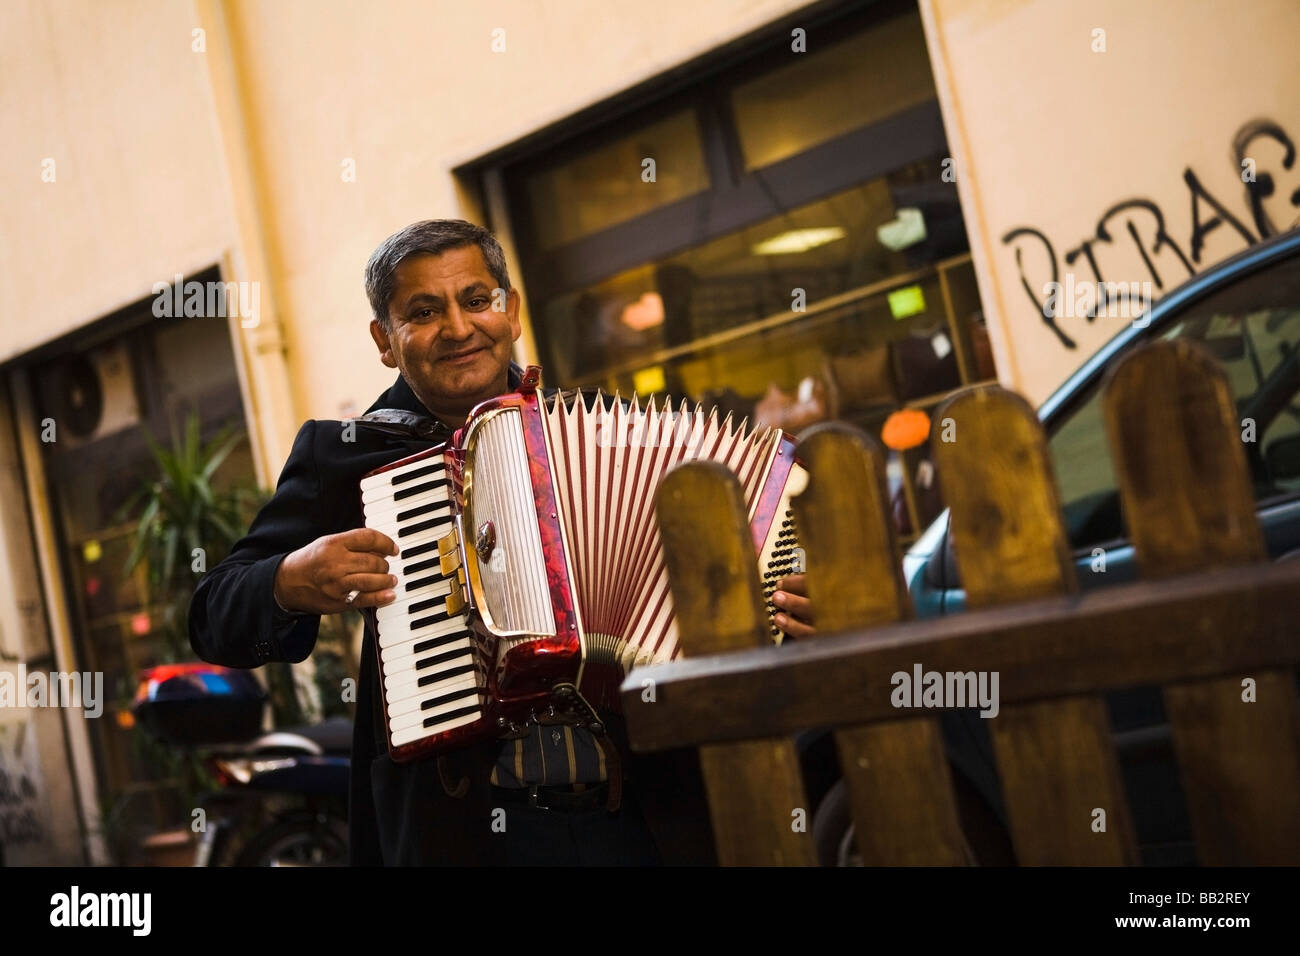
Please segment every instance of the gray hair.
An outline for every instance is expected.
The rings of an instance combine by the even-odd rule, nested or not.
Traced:
[[[464,220],[443,219],[416,222],[391,235],[378,246],[369,259],[365,271],[366,294],[375,317],[385,329],[389,328],[388,308],[395,291],[395,269],[408,257],[422,254],[437,255],[452,249],[476,244],[480,249],[488,270],[499,288],[507,291],[511,289],[503,248],[490,230]]]

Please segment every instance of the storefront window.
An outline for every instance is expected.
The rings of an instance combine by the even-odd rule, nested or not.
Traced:
[[[785,159],[859,128],[868,126],[936,96],[919,13],[913,13],[880,22],[824,49],[792,57],[792,62],[735,88],[730,99],[746,167],[752,170]]]
[[[878,434],[888,415],[904,406],[930,410],[955,388],[996,377],[919,13],[914,1],[884,0],[809,24],[807,53],[793,49],[789,30],[775,31],[745,56],[701,73],[693,84],[674,79],[657,104],[630,106],[627,115],[496,165],[520,261],[533,337],[548,384],[688,398],[796,431],[809,422],[835,416]],[[912,527],[922,527],[927,516],[911,494],[908,507]],[[642,182],[640,163],[655,157],[657,184]]]
[[[534,305],[548,353],[546,362],[563,382],[697,394],[721,383],[738,390],[761,393],[770,381],[790,383],[827,355],[853,348],[886,347],[894,340],[905,356],[905,338],[948,321],[933,264],[964,252],[967,244],[954,189],[942,183],[940,159],[934,157],[652,263],[622,272],[601,283]],[[872,301],[821,312],[824,304],[902,276],[914,276],[910,289],[890,299],[883,292]],[[930,393],[959,384],[959,378],[938,376],[920,386]]]
[[[529,176],[526,186],[539,248],[550,249],[633,218],[654,209],[708,189],[709,183],[695,111],[679,111]],[[652,179],[647,160],[654,162]]]

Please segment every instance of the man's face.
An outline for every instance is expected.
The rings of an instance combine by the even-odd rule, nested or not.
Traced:
[[[512,342],[520,335],[519,295],[513,288],[507,295],[505,312],[492,310],[495,284],[477,244],[449,250],[437,255],[416,255],[403,260],[395,271],[396,287],[389,305],[389,331],[372,319],[371,332],[386,366],[398,369],[428,410],[449,423],[459,424],[476,404],[506,391]]]

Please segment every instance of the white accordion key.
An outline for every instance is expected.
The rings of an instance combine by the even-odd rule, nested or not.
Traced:
[[[446,489],[429,491],[409,499],[397,502],[374,502],[366,506],[366,517],[372,526],[382,525],[395,526],[401,529],[408,529],[420,523],[412,519],[420,517],[424,522],[438,517],[443,523],[448,520],[451,513],[451,504]]]

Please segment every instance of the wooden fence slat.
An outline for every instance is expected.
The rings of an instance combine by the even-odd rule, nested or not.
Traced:
[[[811,429],[796,452],[808,472],[808,485],[792,502],[799,541],[805,552],[808,589],[816,617],[817,637],[911,618],[912,606],[903,577],[898,544],[890,514],[884,460],[878,444],[858,430],[838,425]],[[936,718],[911,718],[835,732],[841,768],[849,790],[858,851],[866,865],[961,865],[970,857],[960,825],[942,736]]]
[[[900,552],[892,522],[883,455],[878,444],[864,433],[845,425],[811,428],[795,452],[809,476],[803,492],[792,499],[797,536],[805,552],[809,594],[814,606],[819,634],[865,628],[913,617],[912,605],[902,573]]]
[[[1182,340],[1152,344],[1127,356],[1112,371],[1105,386],[1104,411],[1130,537],[1144,578],[1164,578],[1203,569],[1266,561],[1267,554],[1255,514],[1255,504],[1236,405],[1225,373],[1205,350]],[[1164,696],[1201,863],[1213,865],[1300,863],[1300,749],[1297,745],[1297,705],[1294,675],[1274,670],[1164,687]],[[1247,677],[1255,681],[1255,702],[1243,701],[1243,682]],[[1224,639],[1253,639],[1249,632]]]
[[[1075,596],[1061,596],[927,620],[881,625],[873,629],[785,645],[677,661],[654,668],[658,702],[654,707],[639,707],[641,670],[629,675],[621,690],[629,734],[638,749],[654,750],[791,733],[811,727],[845,727],[896,719],[898,711],[891,705],[889,675],[921,661],[939,672],[970,669],[973,661],[999,673],[1001,706],[1178,681],[1187,681],[1250,670],[1300,666],[1300,630],[1295,627],[1295,595],[1300,592],[1300,560],[1198,573],[1174,579],[1116,585]],[[755,707],[755,700],[779,702],[779,706]]]
[[[970,609],[1075,592],[1077,584],[1043,432],[1032,408],[1019,396],[996,386],[968,389],[945,402],[934,415],[940,440],[932,444],[951,514],[950,531]],[[990,725],[1018,862],[1029,865],[1078,864],[1103,865],[1136,863],[1136,840],[1113,749],[1103,700],[1094,696],[1083,696],[1003,708]],[[972,658],[972,670],[990,666],[988,661]]]
[[[962,830],[940,726],[935,718],[911,718],[836,731],[835,737],[841,770],[849,788],[856,846],[865,866],[958,866],[975,862]]]
[[[656,497],[656,509],[684,657],[769,646],[768,627],[755,554],[739,482],[731,471],[719,463],[691,461],[672,469],[661,482]],[[707,792],[719,861],[724,865],[815,865],[817,859],[811,833],[811,810],[805,797],[796,748],[789,737],[780,737],[700,747],[700,761]],[[653,711],[653,701],[638,704]]]

